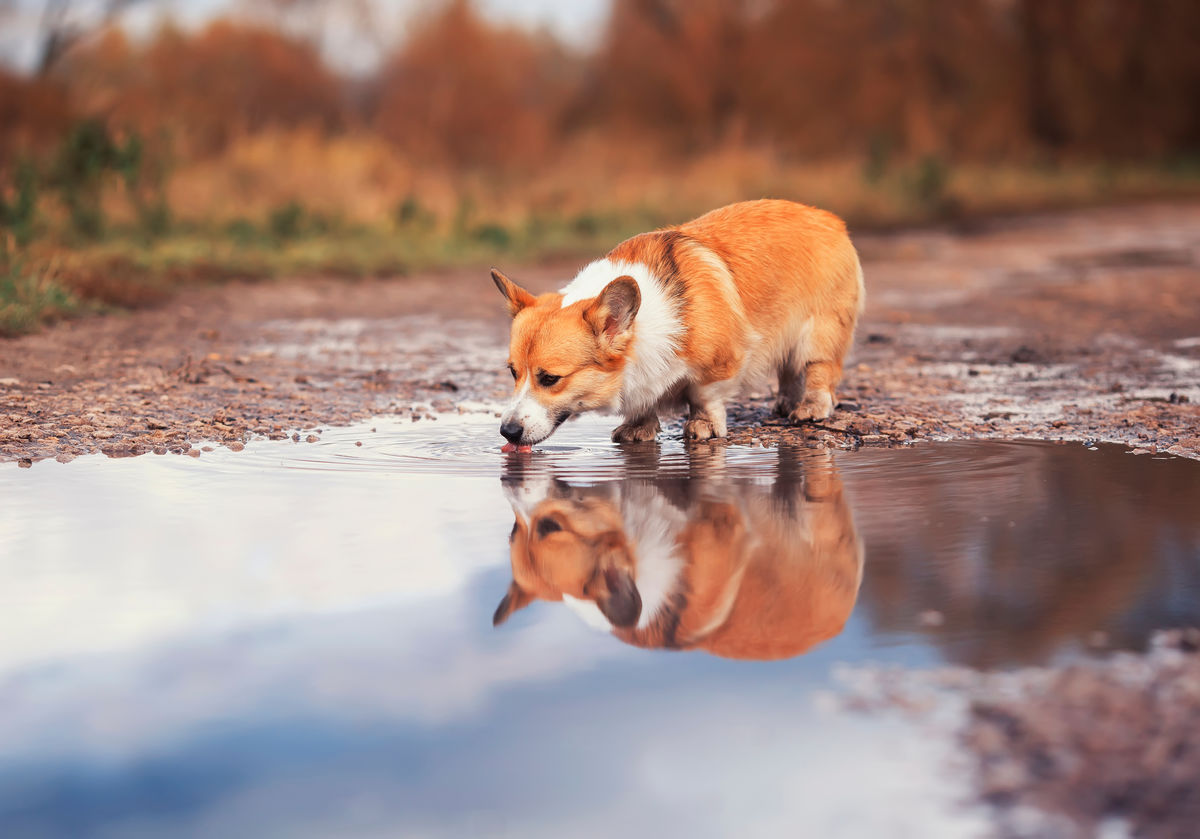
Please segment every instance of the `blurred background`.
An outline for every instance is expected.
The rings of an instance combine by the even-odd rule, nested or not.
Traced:
[[[745,198],[783,196],[843,213],[856,229],[970,218],[998,212],[1200,193],[1200,4],[1186,0],[649,0],[387,2],[383,0],[0,0],[0,334],[14,334],[75,311],[153,303],[181,283],[300,273],[355,276],[398,274],[448,265],[528,262],[572,254],[601,253],[624,236]]]

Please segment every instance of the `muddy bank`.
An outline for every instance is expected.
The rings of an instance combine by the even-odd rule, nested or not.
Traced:
[[[1114,441],[1147,450],[1200,458],[1200,203],[1024,216],[968,229],[939,229],[855,237],[867,277],[868,305],[840,394],[840,412],[819,425],[790,428],[771,419],[766,392],[731,407],[731,443],[772,443],[793,439],[834,446],[891,445],[929,439],[1012,437]],[[257,437],[317,440],[323,428],[390,414],[428,422],[447,412],[494,411],[510,389],[505,359],[506,322],[485,270],[384,281],[301,280],[185,291],[161,308],[64,323],[36,335],[0,342],[0,460],[67,459],[97,450],[112,456],[173,452],[200,455],[206,445],[239,446]],[[578,267],[574,262],[509,272],[534,289],[555,288]]]

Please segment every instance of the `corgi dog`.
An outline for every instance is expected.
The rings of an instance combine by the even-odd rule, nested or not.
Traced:
[[[565,419],[585,411],[615,411],[623,420],[611,435],[614,442],[652,441],[660,430],[659,414],[687,405],[684,437],[692,441],[727,436],[725,401],[769,372],[778,374],[777,414],[796,422],[825,419],[835,410],[835,392],[865,298],[861,265],[842,220],[827,212],[785,200],[759,200],[728,205],[685,224],[635,236],[585,267],[561,291],[535,296],[493,268],[492,277],[513,315],[508,366],[515,381],[515,393],[500,422],[506,449],[526,448],[547,439]]]
[[[589,624],[612,633],[627,644],[648,648],[699,649],[721,657],[764,660],[792,657],[839,633],[854,606],[862,579],[863,552],[838,474],[828,454],[802,465],[797,450],[781,450],[781,469],[773,487],[748,477],[739,481],[722,476],[723,448],[706,450],[716,464],[691,462],[687,478],[634,479],[576,487],[554,478],[503,478],[516,518],[509,540],[513,580],[493,616],[495,626],[536,599],[565,602]]]

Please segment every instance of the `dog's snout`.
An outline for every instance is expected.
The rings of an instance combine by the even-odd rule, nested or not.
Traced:
[[[524,429],[521,423],[513,421],[504,421],[500,428],[500,432],[504,438],[514,445],[519,443],[524,433]]]

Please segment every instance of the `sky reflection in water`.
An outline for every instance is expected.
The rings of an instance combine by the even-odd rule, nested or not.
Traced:
[[[588,835],[680,833],[720,835],[960,835],[981,825],[940,743],[895,721],[830,714],[814,703],[836,661],[1005,667],[1077,655],[1099,631],[1121,646],[1139,647],[1155,627],[1200,620],[1200,484],[1195,463],[1132,456],[1120,450],[1016,443],[954,444],[836,454],[743,449],[686,451],[676,443],[626,452],[601,444],[602,424],[571,424],[555,440],[558,449],[528,458],[502,458],[490,422],[467,419],[419,427],[330,430],[319,445],[261,443],[236,454],[37,464],[33,470],[0,469],[0,709],[0,835],[8,836],[269,835]],[[681,546],[658,586],[683,597],[645,597],[672,613],[670,633],[646,624],[612,635],[597,631],[564,603],[532,600],[493,630],[492,615],[516,575],[543,597],[593,578],[579,570],[655,541]],[[530,548],[543,517],[550,551]],[[805,655],[773,661],[731,660],[785,655],[813,645]],[[639,648],[634,645],[699,647],[694,653]],[[515,517],[518,564],[509,565]]]

